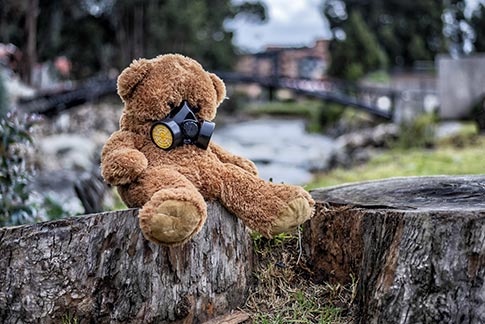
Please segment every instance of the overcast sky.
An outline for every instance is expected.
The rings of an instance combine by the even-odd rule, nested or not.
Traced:
[[[305,46],[310,45],[318,38],[327,38],[331,35],[324,23],[320,7],[323,0],[261,0],[266,4],[268,20],[265,24],[257,24],[238,19],[228,24],[228,28],[235,30],[234,40],[235,44],[246,50],[253,51],[257,51],[262,49],[267,45],[286,45]]]

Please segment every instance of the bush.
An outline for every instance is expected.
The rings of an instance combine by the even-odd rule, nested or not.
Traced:
[[[218,111],[223,114],[225,113],[228,114],[234,114],[240,112],[244,106],[246,106],[249,101],[249,97],[243,92],[236,91],[231,94],[229,99],[223,101]]]
[[[36,120],[33,116],[9,112],[7,96],[1,78],[0,80],[0,184],[0,226],[9,226],[18,225],[34,221],[36,217],[36,210],[27,202],[29,197],[29,190],[28,185],[30,181],[31,171],[26,162],[25,157],[25,146],[31,143],[30,130]]]
[[[472,117],[475,121],[478,127],[480,133],[485,133],[485,96],[483,96],[478,100],[476,101],[471,110],[472,114]]]
[[[337,104],[329,103],[325,103],[323,107],[320,110],[319,116],[319,120],[318,121],[321,128],[323,129],[339,121],[342,117],[344,113],[345,109],[345,107],[341,105]]]
[[[337,104],[327,103],[317,100],[301,100],[303,101],[287,102],[272,102],[260,105],[253,105],[248,107],[247,112],[253,116],[268,115],[290,116],[303,117],[308,120],[308,125],[307,127],[309,132],[320,132],[330,125],[338,121],[345,111],[345,107]]]
[[[411,121],[401,123],[397,140],[389,146],[403,149],[416,148],[429,148],[434,146],[435,142],[435,135],[438,118],[435,114],[423,114]]]

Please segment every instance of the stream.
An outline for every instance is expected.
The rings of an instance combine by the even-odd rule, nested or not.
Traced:
[[[249,159],[256,163],[261,178],[265,180],[271,180],[276,183],[303,184],[310,182],[313,177],[312,172],[327,169],[337,149],[337,145],[333,139],[327,136],[308,133],[305,129],[305,121],[301,119],[263,118],[255,120],[228,125],[216,129],[213,137],[214,141],[232,153]]]

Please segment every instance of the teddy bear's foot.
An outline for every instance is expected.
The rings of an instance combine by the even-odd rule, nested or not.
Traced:
[[[279,234],[285,232],[290,232],[295,229],[298,225],[302,224],[312,216],[313,210],[312,206],[308,199],[304,197],[297,197],[289,202],[286,207],[282,208],[279,212],[276,220],[274,221],[270,230],[270,234],[273,235]]]
[[[143,209],[139,211],[140,226],[145,237],[149,240],[156,243],[168,245],[178,245],[184,243],[197,233],[206,218],[202,215],[200,209],[192,203],[187,201],[171,200],[166,200],[155,206],[152,201],[148,202]]]

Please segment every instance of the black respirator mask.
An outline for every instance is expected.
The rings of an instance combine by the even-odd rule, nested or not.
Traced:
[[[159,147],[165,150],[170,150],[180,145],[187,144],[193,144],[202,149],[207,149],[211,137],[215,127],[215,123],[198,119],[186,101],[183,101],[179,107],[174,108],[166,118],[153,124],[151,128],[150,135],[153,142]]]

